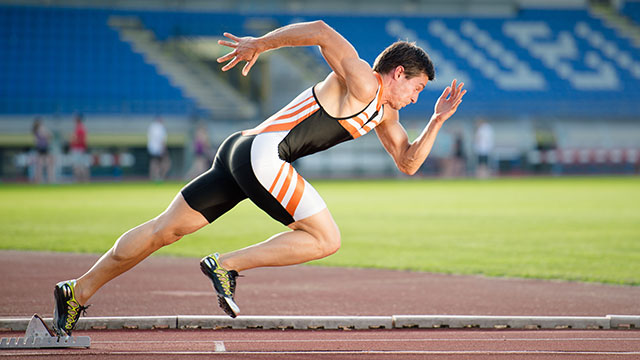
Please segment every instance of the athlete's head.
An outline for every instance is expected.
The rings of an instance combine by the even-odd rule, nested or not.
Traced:
[[[405,41],[398,41],[386,48],[376,59],[372,69],[382,75],[390,75],[393,80],[391,86],[385,88],[385,92],[389,92],[389,105],[395,109],[399,109],[409,104],[416,102],[420,91],[426,86],[427,82],[435,79],[435,72],[433,63],[428,55],[424,50],[412,43]]]

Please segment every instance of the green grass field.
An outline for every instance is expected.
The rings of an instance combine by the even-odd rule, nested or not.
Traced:
[[[556,178],[473,180],[311,181],[324,198],[342,231],[343,243],[339,253],[315,263],[330,266],[404,269],[444,273],[570,280],[640,285],[640,177],[620,178]],[[181,187],[180,183],[153,184],[147,183],[111,183],[105,184],[43,186],[0,184],[0,249],[101,253],[107,250],[121,233],[161,212]],[[258,242],[285,229],[246,200],[213,224],[161,250],[158,254],[199,257],[214,251],[225,252]]]

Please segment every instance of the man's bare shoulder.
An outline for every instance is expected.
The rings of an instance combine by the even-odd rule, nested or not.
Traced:
[[[324,80],[318,83],[315,87],[315,91],[318,96],[329,96],[342,97],[346,95],[348,90],[346,85],[342,79],[334,72],[331,72]]]
[[[355,96],[360,94],[354,94],[345,81],[333,72],[315,86],[315,92],[318,99],[321,104],[330,115],[337,117],[344,117],[358,112],[368,104],[375,98],[377,87],[372,90],[370,96]],[[371,77],[375,78],[372,72]]]
[[[394,123],[399,123],[399,111],[395,109],[388,105],[383,105],[383,117],[381,122],[380,125],[387,124],[385,125],[390,125]]]

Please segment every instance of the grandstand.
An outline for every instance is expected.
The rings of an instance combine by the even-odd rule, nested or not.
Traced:
[[[436,80],[425,89],[419,102],[401,112],[407,128],[414,135],[422,128],[444,86],[454,78],[462,80],[469,91],[457,115],[445,129],[422,173],[437,174],[440,168],[439,160],[450,156],[453,131],[464,133],[468,158],[472,159],[471,141],[476,118],[489,119],[497,133],[493,166],[503,174],[532,173],[544,168],[555,173],[637,173],[640,136],[640,1],[619,1],[612,5],[571,0],[542,2],[519,0],[398,1],[392,8],[386,1],[321,2],[285,1],[250,2],[154,1],[8,1],[0,2],[0,155],[0,178],[17,179],[26,177],[29,159],[23,154],[32,142],[29,131],[33,117],[42,115],[57,135],[57,154],[63,159],[66,134],[70,132],[72,113],[85,113],[96,165],[94,175],[111,173],[97,161],[106,154],[127,154],[125,175],[143,175],[147,160],[144,148],[146,126],[157,115],[164,117],[169,127],[174,176],[179,176],[191,159],[190,143],[196,122],[205,122],[215,146],[229,132],[251,126],[275,111],[303,89],[322,79],[329,70],[316,48],[285,49],[265,54],[247,79],[232,71],[223,75],[214,59],[225,52],[215,42],[226,31],[237,34],[260,35],[278,26],[298,21],[323,19],[353,43],[363,59],[372,63],[379,51],[398,38],[415,41],[429,52],[436,64]],[[395,168],[372,135],[361,140],[341,145],[341,157],[328,152],[300,161],[301,171],[309,176],[390,176]],[[538,132],[542,128],[554,137],[554,145],[540,148]],[[357,157],[363,149],[379,149],[364,162]]]

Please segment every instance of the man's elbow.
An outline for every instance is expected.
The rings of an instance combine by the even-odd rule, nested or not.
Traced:
[[[335,31],[335,30],[322,20],[317,20],[312,22],[313,26],[314,26],[314,30],[317,35],[325,38],[330,34]]]
[[[411,176],[415,175],[418,169],[419,168],[410,168],[406,169],[401,169],[401,172],[407,175]]]
[[[401,162],[397,164],[398,170],[407,175],[412,176],[417,172],[420,167],[421,166],[414,164],[416,163],[408,162]]]
[[[329,28],[329,26],[322,20],[314,20],[316,21],[312,21],[311,23],[320,28]]]

